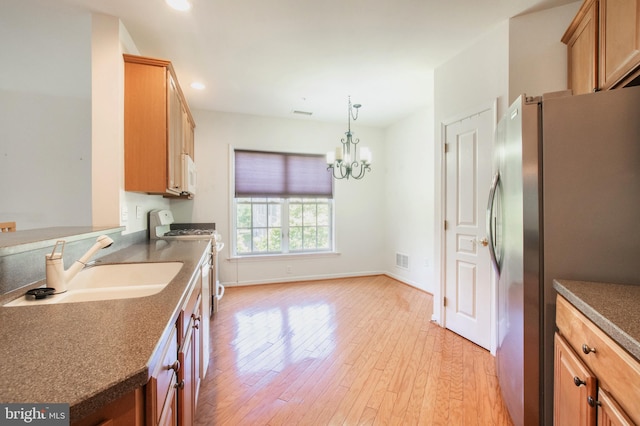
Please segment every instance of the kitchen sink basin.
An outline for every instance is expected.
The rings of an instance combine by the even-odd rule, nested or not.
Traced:
[[[166,285],[174,278],[182,266],[182,262],[162,262],[158,263],[140,263],[110,264],[94,266],[83,270],[73,279],[69,285],[69,289],[87,289],[121,287]]]
[[[148,296],[159,293],[177,274],[182,266],[182,262],[160,262],[158,263],[132,263],[99,265],[84,269],[68,284],[68,289],[65,293],[56,294],[40,299],[30,295],[25,295],[3,306],[26,306],[30,305],[68,303],[132,298]]]

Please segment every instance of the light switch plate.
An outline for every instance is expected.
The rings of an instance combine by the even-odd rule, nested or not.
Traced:
[[[141,206],[136,206],[136,219],[141,219],[143,216],[143,210]]]

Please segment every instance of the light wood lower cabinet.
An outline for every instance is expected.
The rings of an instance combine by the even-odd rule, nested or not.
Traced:
[[[191,426],[195,417],[200,386],[208,363],[203,359],[209,357],[208,346],[203,345],[204,341],[209,339],[208,332],[210,328],[203,326],[208,319],[209,306],[203,296],[209,297],[209,287],[210,247],[196,268],[196,273],[188,288],[188,295],[182,306],[177,320],[165,333],[158,350],[151,361],[151,376],[149,382],[143,387],[136,389],[79,421],[73,422],[74,426]]]
[[[587,425],[595,426],[596,422],[596,414],[595,405],[587,404],[588,398],[596,398],[596,378],[580,360],[566,342],[556,333],[555,337],[554,376],[554,423],[558,426]]]
[[[200,384],[201,355],[202,328],[201,324],[202,320],[201,314],[202,294],[201,271],[199,268],[192,291],[181,311],[179,322],[183,333],[183,337],[180,342],[178,357],[183,367],[180,372],[178,380],[180,385],[178,389],[178,425],[185,426],[191,426],[195,417],[197,405],[197,400]]]
[[[174,325],[165,343],[160,362],[157,364],[149,382],[146,387],[147,399],[147,425],[177,425],[177,378],[182,368],[182,364],[178,358],[178,349],[177,329]]]
[[[77,422],[73,422],[73,426],[145,426],[144,417],[144,393],[142,387],[121,397],[94,413]]]
[[[624,412],[616,402],[605,390],[600,388],[598,391],[598,401],[597,410],[598,426],[633,426],[634,424],[628,416]]]
[[[634,358],[598,327],[566,300],[558,295],[556,307],[556,323],[558,330],[555,342],[554,411],[555,425],[610,425],[625,425],[640,424],[640,362]]]

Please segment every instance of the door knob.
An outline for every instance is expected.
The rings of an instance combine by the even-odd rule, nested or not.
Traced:
[[[479,243],[486,247],[487,245],[488,247],[488,243],[489,243],[487,238],[486,237],[481,240],[478,240]]]

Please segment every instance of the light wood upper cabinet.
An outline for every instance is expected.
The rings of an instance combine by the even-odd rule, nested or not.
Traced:
[[[623,82],[626,76],[640,65],[640,0],[600,0],[600,88],[609,89]]]
[[[194,159],[193,139],[195,124],[170,61],[124,54],[125,68],[125,109],[125,190],[175,196],[183,193],[185,186],[183,182],[182,154],[188,154]]]
[[[594,92],[598,87],[598,1],[591,0],[584,3],[570,26],[565,33],[562,40],[567,45],[568,53],[568,83],[574,94],[581,94]]]
[[[581,7],[562,38],[568,49],[568,84],[574,95],[638,84],[636,78],[640,73],[640,0],[585,0]]]

